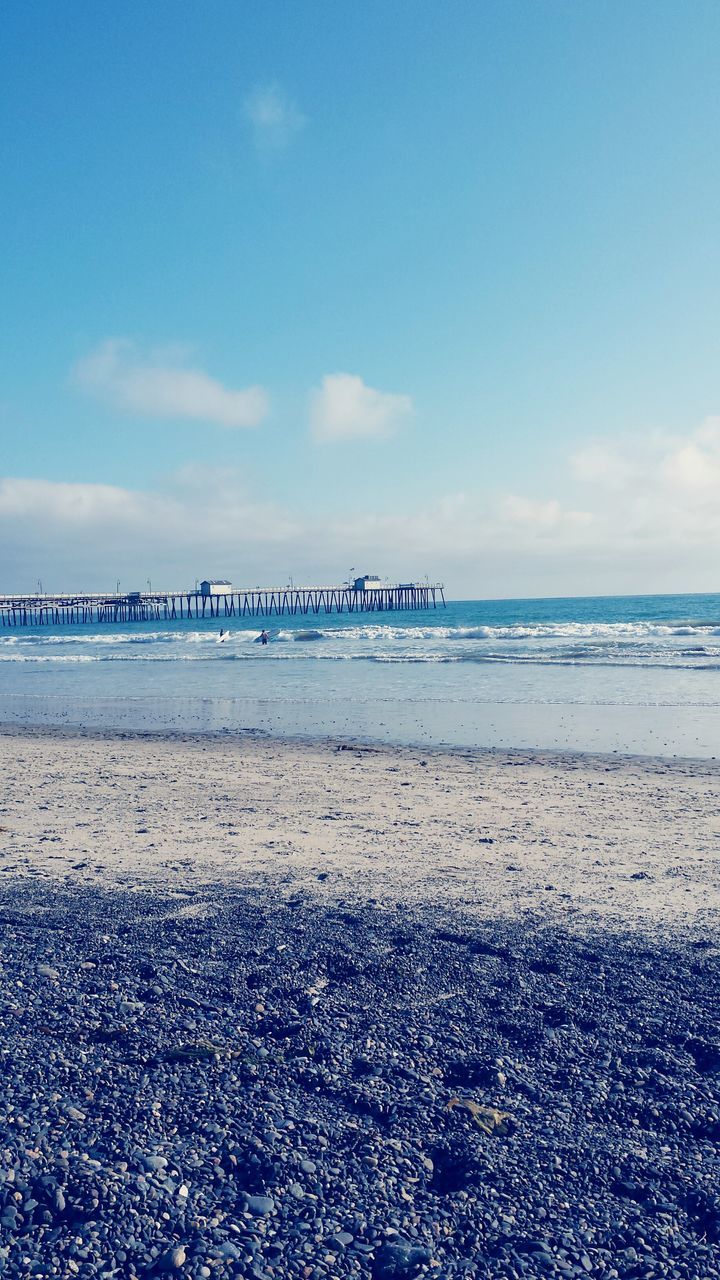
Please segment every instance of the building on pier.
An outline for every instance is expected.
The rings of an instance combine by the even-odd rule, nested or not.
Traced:
[[[213,596],[223,596],[232,594],[232,585],[230,581],[226,580],[203,580],[200,584],[200,594],[205,598]]]

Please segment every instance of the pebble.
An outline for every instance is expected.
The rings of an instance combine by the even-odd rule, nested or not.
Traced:
[[[54,981],[60,980],[60,973],[56,968],[44,963],[39,963],[36,970],[39,976],[42,976]]]
[[[263,1195],[252,1195],[246,1198],[246,1206],[249,1212],[255,1216],[265,1216],[274,1212],[275,1206],[275,1202],[272,1197]]]
[[[142,1156],[142,1163],[146,1170],[151,1171],[158,1171],[165,1170],[168,1165],[168,1161],[165,1157],[153,1154]]]
[[[163,1253],[159,1259],[157,1264],[160,1270],[167,1272],[179,1269],[186,1263],[187,1255],[184,1246],[180,1245],[172,1248]]]
[[[217,1257],[226,1259],[232,1261],[238,1261],[242,1258],[242,1254],[239,1248],[231,1241],[224,1241],[218,1245],[215,1251]]]
[[[537,1280],[548,1276],[613,1280],[691,1280],[720,1273],[720,1204],[707,1157],[720,1133],[720,1078],[714,1064],[718,1038],[712,949],[604,936],[597,926],[591,940],[527,922],[477,920],[404,902],[395,907],[321,905],[226,885],[202,891],[215,905],[209,918],[178,918],[176,901],[154,887],[136,886],[132,893],[59,883],[49,905],[41,884],[0,885],[4,925],[0,991],[7,1059],[0,1110],[0,1268],[4,1280],[56,1276],[93,1280],[135,1280],[174,1274],[193,1280],[227,1280],[230,1274],[262,1280]],[[508,1126],[483,1130],[484,1108],[508,1112]],[[44,929],[24,926],[34,901],[44,906]]]

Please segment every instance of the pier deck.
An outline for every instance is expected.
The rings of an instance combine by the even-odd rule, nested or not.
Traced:
[[[445,607],[443,584],[421,583],[378,587],[360,590],[348,585],[329,587],[233,589],[221,594],[205,594],[200,591],[154,591],[118,594],[94,593],[71,593],[59,595],[0,595],[0,627],[130,622],[192,618],[301,615],[398,611]]]

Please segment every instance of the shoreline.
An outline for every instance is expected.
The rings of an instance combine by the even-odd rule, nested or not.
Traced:
[[[39,668],[22,688],[11,692],[12,676],[0,696],[0,721],[7,724],[89,728],[101,730],[241,734],[248,730],[297,741],[334,739],[424,749],[516,749],[693,759],[720,759],[720,724],[715,685],[697,702],[690,687],[665,702],[652,682],[644,691],[626,689],[620,701],[614,695],[605,700],[594,673],[595,694],[580,691],[579,669],[568,668],[554,693],[527,690],[520,696],[501,696],[497,672],[483,674],[484,689],[475,698],[462,683],[451,690],[438,667],[422,671],[420,689],[405,679],[397,687],[394,666],[372,662],[359,685],[351,663],[334,663],[320,686],[318,671],[305,671],[304,664],[261,663],[251,672],[226,661],[189,663],[180,689],[172,663],[136,661],[127,672],[127,681],[117,688],[121,673],[112,662],[98,668]]]
[[[665,755],[639,752],[601,751],[572,748],[522,746],[462,745],[443,742],[432,744],[396,742],[359,736],[355,739],[342,735],[315,735],[307,733],[285,733],[257,727],[197,730],[164,727],[142,729],[33,722],[0,721],[0,738],[38,737],[96,739],[100,741],[126,740],[183,742],[200,744],[204,742],[265,742],[302,748],[318,747],[341,751],[359,751],[374,754],[436,756],[446,758],[509,760],[541,763],[584,762],[615,767],[624,763],[662,771],[686,768],[720,775],[720,757],[710,756]]]

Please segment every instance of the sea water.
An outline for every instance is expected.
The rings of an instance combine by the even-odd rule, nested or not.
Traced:
[[[1,629],[0,634],[0,721],[126,729],[231,732],[258,730],[282,735],[437,746],[563,749],[694,757],[720,757],[720,595],[458,601],[431,610],[342,615],[309,614],[265,619],[239,618]],[[268,646],[257,643],[262,624],[272,633]]]

